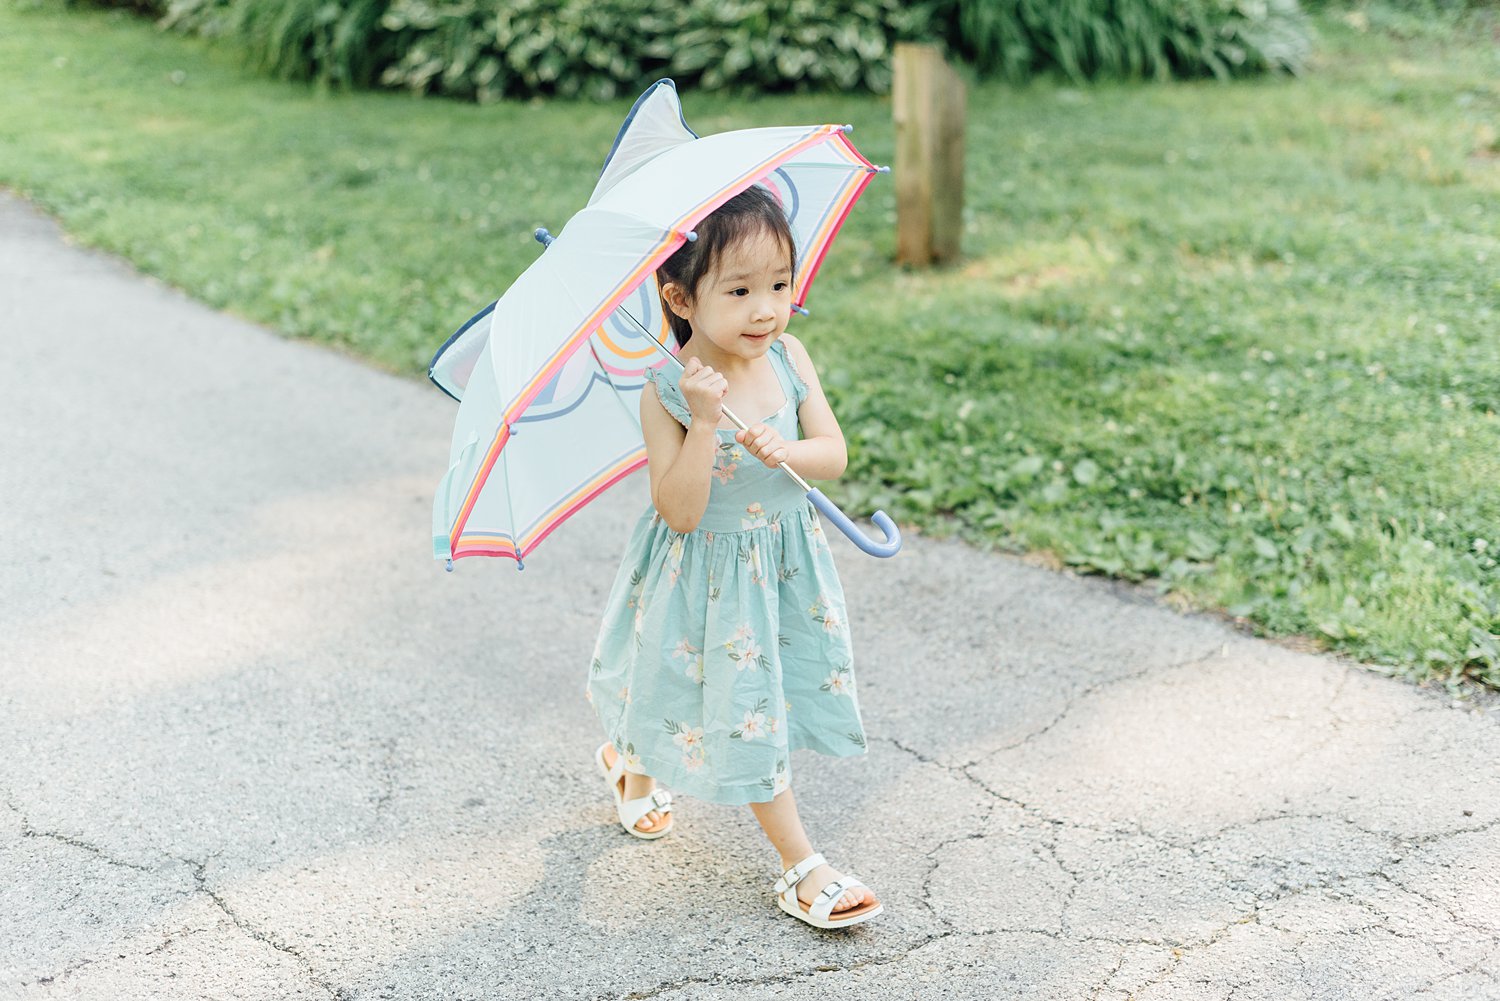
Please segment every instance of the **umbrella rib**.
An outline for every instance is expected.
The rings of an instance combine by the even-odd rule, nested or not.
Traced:
[[[513,498],[509,481],[509,462],[501,463],[501,473],[508,510],[508,517],[506,523],[514,528],[517,523]],[[512,533],[510,540],[515,549],[518,569],[523,567],[524,554],[521,550],[521,544],[520,539]],[[506,425],[508,436],[512,443],[516,437],[513,422],[507,420]]]

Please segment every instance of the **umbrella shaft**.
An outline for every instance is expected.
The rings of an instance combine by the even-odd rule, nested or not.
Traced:
[[[645,338],[673,364],[681,371],[685,371],[685,366],[670,350],[647,331],[645,327],[626,309],[619,307],[616,311],[630,321]],[[787,474],[805,494],[813,488],[784,461],[778,464],[780,470]],[[721,406],[721,411],[739,430],[747,431],[749,426],[729,408]]]

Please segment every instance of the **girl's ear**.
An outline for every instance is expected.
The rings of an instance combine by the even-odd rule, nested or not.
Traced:
[[[661,292],[662,297],[674,314],[686,321],[691,321],[693,312],[690,300],[680,283],[670,282],[662,287]]]

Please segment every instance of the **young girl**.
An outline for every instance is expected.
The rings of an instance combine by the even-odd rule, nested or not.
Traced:
[[[654,839],[672,830],[670,794],[654,785],[658,778],[705,801],[749,805],[780,855],[784,873],[774,886],[782,909],[818,927],[846,927],[880,914],[882,904],[858,879],[833,869],[810,846],[790,788],[791,749],[805,747],[838,757],[864,754],[866,741],[857,702],[843,592],[819,518],[799,487],[776,467],[784,460],[808,480],[836,479],[846,467],[846,444],[804,347],[784,331],[790,315],[795,245],[787,219],[769,191],[754,186],[728,201],[696,227],[698,240],[685,244],[657,272],[661,295],[685,368],[654,369],[640,399],[652,503],[635,528],[607,604],[586,691],[609,738],[595,758],[609,779],[621,824],[636,837]],[[766,416],[738,432],[720,412],[721,404],[746,418]]]

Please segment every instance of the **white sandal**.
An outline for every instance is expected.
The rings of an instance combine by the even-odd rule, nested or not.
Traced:
[[[627,832],[643,840],[657,839],[670,832],[675,824],[675,819],[656,830],[644,831],[635,826],[641,819],[654,810],[667,816],[671,810],[671,793],[658,787],[646,796],[631,800],[624,800],[621,782],[624,775],[624,755],[617,752],[616,760],[612,768],[605,763],[604,752],[611,743],[605,742],[596,751],[596,764],[609,782],[614,799],[619,820]]]
[[[785,871],[774,885],[778,906],[784,911],[813,926],[827,929],[845,927],[860,923],[882,913],[883,905],[871,892],[863,904],[833,914],[832,908],[848,889],[867,886],[857,878],[847,874],[828,883],[811,905],[803,903],[796,895],[796,885],[826,861],[822,854],[815,853]]]

